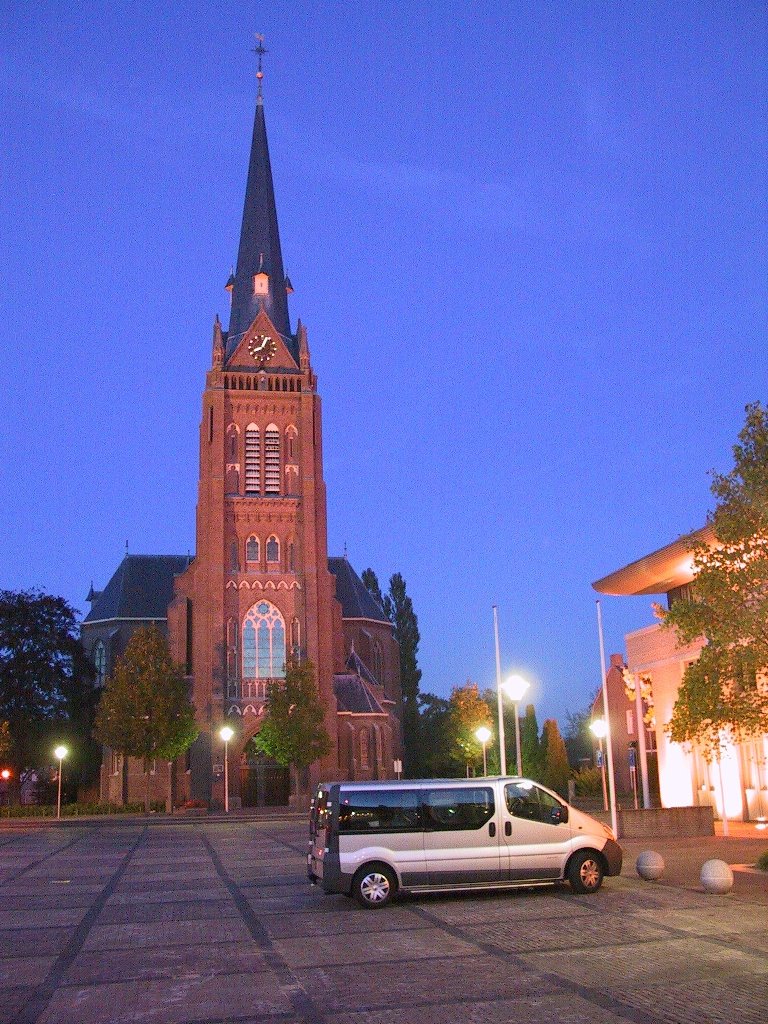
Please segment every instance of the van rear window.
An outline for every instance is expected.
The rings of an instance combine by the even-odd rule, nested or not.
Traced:
[[[494,791],[488,787],[467,788],[462,787],[457,789],[444,788],[429,790],[425,795],[425,822],[427,830],[436,831],[472,830],[480,828],[495,815]]]
[[[367,834],[422,831],[421,809],[420,804],[422,794],[417,791],[378,791],[346,792],[342,790],[340,798],[339,815],[339,833]]]

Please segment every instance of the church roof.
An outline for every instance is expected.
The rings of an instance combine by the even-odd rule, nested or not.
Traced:
[[[353,647],[347,659],[345,666],[347,670],[356,674],[365,680],[368,684],[378,685],[379,681],[375,679],[373,675],[359,656]]]
[[[232,303],[227,339],[227,358],[232,354],[257,315],[262,304],[273,325],[282,336],[290,352],[298,364],[298,350],[290,329],[286,282],[282,259],[272,175],[268,147],[263,102],[259,94],[255,116],[237,264],[232,283]],[[263,297],[254,293],[254,275],[264,271],[268,276],[268,293]]]
[[[351,673],[343,673],[334,675],[334,691],[337,702],[337,708],[339,712],[366,714],[386,714],[384,709],[365,683],[358,675]]]
[[[94,597],[92,608],[85,618],[84,623],[116,619],[166,619],[168,606],[174,595],[174,578],[186,570],[192,560],[187,556],[126,555],[102,592],[91,591]]]
[[[329,570],[336,576],[336,596],[342,606],[343,617],[349,619],[366,619],[383,622],[389,621],[379,605],[366,588],[362,581],[345,557],[329,557],[328,562]]]

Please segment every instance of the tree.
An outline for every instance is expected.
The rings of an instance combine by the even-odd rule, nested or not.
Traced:
[[[718,758],[723,741],[741,742],[768,731],[768,411],[757,402],[746,406],[746,420],[734,449],[734,468],[727,474],[713,473],[711,490],[717,502],[707,518],[715,543],[695,535],[689,540],[695,574],[688,599],[677,600],[669,610],[658,610],[665,626],[675,629],[680,641],[687,644],[703,637],[706,643],[697,661],[687,667],[667,730],[673,741],[697,743],[708,761]]]
[[[99,741],[121,754],[143,760],[146,777],[145,808],[149,811],[150,762],[155,759],[171,761],[182,754],[196,738],[198,731],[195,721],[195,709],[188,696],[187,686],[182,667],[172,661],[165,639],[155,625],[137,629],[129,641],[124,656],[118,660],[111,677],[107,680],[96,712],[95,735]]]
[[[575,770],[584,762],[591,762],[593,751],[593,737],[589,728],[592,717],[593,701],[585,709],[566,713],[566,728],[564,740],[570,764]]]
[[[542,771],[541,780],[545,785],[554,790],[564,797],[567,797],[568,781],[571,774],[566,747],[556,720],[549,719],[544,722],[541,742],[542,756]]]
[[[419,693],[421,750],[420,768],[425,778],[451,777],[457,774],[463,766],[457,759],[451,748],[452,741],[450,712],[451,706],[448,699],[428,693]]]
[[[452,691],[450,699],[450,726],[454,749],[459,753],[468,769],[470,765],[477,767],[478,761],[482,764],[482,745],[475,735],[478,728],[482,726],[492,728],[492,718],[488,706],[479,693],[477,684],[468,681],[464,687],[455,687]]]
[[[406,585],[401,573],[396,573],[390,578],[388,594],[382,595],[376,575],[371,569],[365,569],[362,579],[370,593],[381,605],[385,614],[394,627],[393,634],[399,646],[400,675],[403,711],[404,774],[409,777],[415,777],[421,774],[421,747],[419,704],[419,687],[422,673],[418,667],[417,656],[420,639],[417,619],[410,596],[406,593]]]
[[[274,680],[269,688],[265,708],[265,716],[260,729],[254,740],[254,747],[285,767],[293,765],[302,770],[332,750],[332,744],[324,725],[324,711],[317,692],[314,668],[310,661],[289,664],[284,679]]]
[[[64,599],[36,591],[7,591],[0,591],[0,722],[7,722],[10,747],[7,757],[18,782],[24,770],[52,763],[51,745],[56,742],[66,741],[73,749],[69,763],[83,775],[92,769],[93,750],[88,747],[97,695],[92,684],[96,675],[79,640],[76,613]]]
[[[534,705],[528,704],[520,727],[522,766],[524,775],[535,780],[541,781],[542,769],[538,727]]]

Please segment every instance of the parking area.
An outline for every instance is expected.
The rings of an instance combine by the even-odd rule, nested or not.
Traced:
[[[634,876],[634,849],[628,849],[624,873],[591,897],[574,896],[567,887],[407,899],[379,912],[364,911],[345,897],[326,897],[305,879],[305,826],[296,822],[198,821],[100,823],[0,831],[0,1022],[72,1024],[213,1024],[217,1022],[327,1022],[331,1024],[498,1024],[525,1022],[568,1024],[732,1022],[764,1024],[768,982],[768,887],[763,878],[724,897],[707,896],[686,876],[673,885],[645,884]]]

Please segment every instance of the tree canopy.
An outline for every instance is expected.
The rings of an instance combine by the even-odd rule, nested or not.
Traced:
[[[665,625],[675,629],[683,644],[702,638],[707,642],[697,661],[687,667],[667,730],[672,740],[697,743],[708,760],[717,757],[724,738],[737,742],[768,731],[768,411],[757,402],[746,407],[746,420],[734,449],[734,468],[727,474],[713,473],[712,491],[717,503],[707,519],[715,541],[709,542],[694,534],[690,542],[695,574],[688,599],[677,600],[668,611],[659,611]]]
[[[462,687],[455,687],[452,691],[449,703],[450,711],[450,733],[455,752],[467,766],[477,768],[478,764],[482,765],[482,744],[475,735],[478,728],[484,726],[493,731],[493,721],[488,705],[479,693],[477,685],[469,681]]]
[[[522,768],[524,775],[534,780],[541,781],[542,771],[542,758],[537,719],[534,705],[530,704],[526,706],[525,714],[521,721],[520,727]]]
[[[22,770],[50,763],[52,759],[51,746],[63,740],[73,747],[70,762],[82,773],[89,769],[92,752],[89,746],[96,697],[93,684],[95,672],[80,642],[76,612],[65,599],[36,591],[6,591],[0,591],[0,722],[6,722],[10,748],[6,756],[18,779]]]
[[[541,779],[542,783],[567,798],[568,781],[571,776],[567,750],[556,720],[549,719],[544,722],[541,741],[542,755],[542,770]]]
[[[156,626],[138,628],[129,641],[124,656],[118,660],[111,677],[107,679],[96,713],[95,736],[102,743],[124,755],[142,759],[148,772],[149,762],[154,759],[173,760],[186,750],[198,734],[194,706],[189,699],[187,686],[182,667],[172,661],[165,639]],[[149,807],[149,792],[147,787],[146,802]]]
[[[265,716],[259,732],[254,739],[254,747],[285,767],[293,765],[299,768],[305,768],[332,750],[332,744],[324,724],[324,713],[315,682],[315,669],[310,661],[289,664],[284,679],[274,680],[270,685],[266,701]]]

